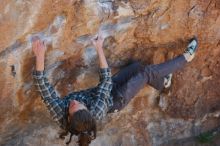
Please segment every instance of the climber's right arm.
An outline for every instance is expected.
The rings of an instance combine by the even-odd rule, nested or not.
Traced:
[[[51,84],[49,83],[47,78],[46,78],[44,70],[44,63],[46,47],[46,46],[38,39],[33,42],[33,44],[32,49],[36,57],[36,68],[33,73],[34,82],[37,88],[41,95],[43,101],[47,107],[52,117],[59,125],[61,128],[63,125],[63,121],[65,113],[65,106],[66,108],[65,100],[62,100],[58,95]]]

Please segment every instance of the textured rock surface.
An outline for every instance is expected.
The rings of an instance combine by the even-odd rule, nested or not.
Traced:
[[[220,76],[220,0],[214,0],[137,0],[92,0],[27,0],[3,0],[0,6],[0,99],[1,106],[0,115],[0,145],[28,145],[32,146],[39,145],[64,145],[63,141],[57,138],[58,128],[51,119],[34,88],[31,75],[34,65],[34,58],[31,49],[30,38],[36,35],[45,40],[48,46],[46,61],[46,69],[49,79],[62,96],[73,90],[78,90],[94,86],[98,81],[96,52],[91,44],[90,38],[98,32],[102,33],[106,38],[105,43],[105,53],[114,72],[123,67],[131,59],[140,60],[146,64],[159,63],[174,57],[183,52],[189,38],[196,34],[200,43],[198,52],[195,59],[182,70],[174,74],[172,87],[165,93],[158,95],[157,91],[147,85],[123,111],[109,115],[99,126],[98,138],[90,145],[97,146],[108,146],[165,145],[199,145],[196,141],[189,138],[202,132],[219,126],[220,120],[220,92],[219,88]],[[216,138],[210,145],[220,145],[219,138]]]

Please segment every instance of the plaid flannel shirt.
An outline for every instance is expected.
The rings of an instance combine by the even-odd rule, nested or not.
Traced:
[[[51,84],[49,83],[47,77],[46,79],[45,71],[34,71],[33,74],[34,81],[37,88],[41,95],[43,101],[46,105],[53,119],[58,123],[60,127],[64,129],[66,128],[68,111],[69,104],[71,100],[76,100],[82,103],[87,107],[90,112],[97,120],[101,120],[107,113],[109,109],[113,106],[113,98],[111,94],[112,87],[111,70],[108,68],[103,68],[105,69],[100,69],[99,74],[100,72],[100,82],[96,87],[76,92],[73,92],[62,98],[59,97],[59,96]]]

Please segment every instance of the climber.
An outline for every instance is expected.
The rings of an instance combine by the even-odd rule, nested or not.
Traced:
[[[177,57],[164,63],[156,65],[143,65],[138,62],[133,63],[112,76],[111,75],[111,71],[107,63],[103,50],[103,43],[104,39],[99,35],[92,41],[96,49],[99,59],[100,71],[99,69],[100,81],[96,87],[76,92],[70,93],[61,99],[47,79],[44,70],[44,64],[46,47],[42,41],[38,38],[33,39],[32,49],[36,57],[36,67],[33,73],[34,82],[41,94],[42,100],[46,105],[52,117],[65,132],[60,134],[60,139],[70,133],[70,138],[67,144],[69,144],[73,135],[78,135],[78,144],[81,146],[89,145],[92,140],[96,138],[96,121],[102,119],[108,113],[123,109],[141,88],[146,84],[148,84],[157,89],[161,90],[170,86],[171,82],[172,73],[179,69],[183,68],[186,63],[191,61],[194,57],[197,46],[197,39],[195,38],[191,39],[184,53]]]

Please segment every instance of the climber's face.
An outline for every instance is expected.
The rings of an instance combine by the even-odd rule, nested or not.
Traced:
[[[87,109],[86,106],[79,102],[75,100],[71,100],[73,101],[70,101],[69,108],[69,115],[72,115],[79,110],[86,109]]]

